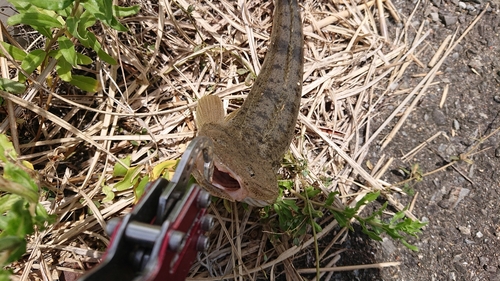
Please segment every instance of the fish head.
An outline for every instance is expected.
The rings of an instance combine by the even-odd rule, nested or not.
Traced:
[[[193,174],[200,185],[216,196],[230,200],[244,202],[250,205],[260,207],[266,206],[274,203],[279,194],[276,174],[276,170],[273,166],[269,159],[263,159],[259,154],[256,147],[245,143],[244,140],[238,139],[236,132],[232,132],[229,127],[219,124],[207,124],[199,131],[199,135],[207,136],[212,140],[214,145],[213,150],[214,172],[210,183],[206,181],[199,179],[204,172],[198,168]]]

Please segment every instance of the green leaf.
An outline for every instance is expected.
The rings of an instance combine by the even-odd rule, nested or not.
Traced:
[[[114,5],[113,6],[113,12],[114,16],[119,17],[125,17],[134,15],[138,13],[140,9],[140,6],[137,5],[128,7],[122,7]]]
[[[137,167],[130,168],[128,169],[126,174],[124,178],[120,181],[115,184],[114,187],[116,190],[121,191],[129,189],[133,187],[138,183],[139,179],[139,174],[143,168],[142,166],[135,166]]]
[[[408,243],[406,240],[402,239],[400,240],[403,244],[404,245],[411,250],[417,252],[419,251],[418,247],[415,246]]]
[[[53,28],[62,28],[62,24],[55,18],[45,14],[39,13],[22,13],[9,17],[8,22],[9,25],[26,24],[34,27]],[[43,34],[48,37],[52,37],[49,35]]]
[[[83,54],[77,53],[76,54],[76,63],[79,65],[88,65],[93,63],[93,59]]]
[[[19,82],[4,78],[0,78],[0,90],[16,94],[21,94],[25,91],[26,87],[24,84],[20,83]]]
[[[149,182],[149,178],[150,177],[146,176],[142,178],[137,186],[134,190],[135,198],[136,198],[135,201],[138,201],[142,196],[144,194],[145,188]]]
[[[330,192],[327,197],[327,199],[326,199],[324,204],[327,206],[332,206],[334,202],[335,198],[336,195],[341,194],[337,191],[335,192]]]
[[[125,176],[130,166],[131,162],[131,157],[129,154],[127,157],[120,159],[122,161],[120,162],[116,162],[113,168],[113,177],[124,176]],[[121,162],[125,164],[127,165],[126,167],[121,164]]]
[[[24,239],[21,238],[16,236],[8,235],[10,236],[7,236],[0,238],[0,252],[6,251],[17,248],[17,247],[21,246],[22,242]]]
[[[87,28],[92,26],[96,23],[96,18],[87,10],[82,13],[82,15],[78,18],[76,18],[72,16],[69,16],[66,20],[66,22],[68,30],[72,35],[80,40],[85,40],[87,36],[84,35],[88,32]]]
[[[72,78],[70,82],[69,80],[69,83],[81,89],[82,90],[92,93],[96,92],[100,89],[100,85],[99,81],[91,77],[89,77],[81,75],[72,75]]]
[[[238,71],[236,71],[238,75],[243,75],[248,73],[249,71],[248,69],[240,68],[238,69],[236,70]]]
[[[350,226],[349,221],[349,219],[342,213],[337,212],[333,211],[332,213],[334,217],[338,223],[341,227],[349,227],[352,231],[352,226]]]
[[[16,160],[17,158],[17,153],[14,148],[12,143],[5,134],[0,134],[0,158],[3,162],[7,162],[11,160]],[[8,155],[9,159],[6,159]]]
[[[40,8],[53,11],[62,10],[64,9],[75,2],[75,0],[31,0],[31,4],[32,4]]]
[[[314,197],[320,193],[321,193],[321,190],[317,189],[314,189],[314,187],[308,187],[307,189],[306,187],[307,197],[310,199],[314,198]]]
[[[10,182],[7,185],[3,180],[0,189],[1,190],[6,191],[15,194],[17,194],[28,200],[31,203],[38,203],[38,187],[37,185],[29,174],[18,166],[9,162],[4,164],[4,173],[3,177]]]
[[[22,198],[18,195],[14,194],[6,194],[1,197],[0,198],[0,214],[4,214],[5,213],[12,208],[12,205],[18,200]],[[2,229],[1,226],[0,229]]]
[[[23,237],[27,234],[31,234],[33,231],[33,226],[30,213],[27,207],[28,203],[24,200],[19,200],[13,204],[12,209],[8,212],[7,217],[8,221],[8,225],[2,234],[20,236],[18,237]]]
[[[31,9],[36,10],[36,8],[30,4],[31,3],[27,0],[11,0],[7,1],[10,2],[18,11],[19,13],[24,12],[31,8]]]
[[[314,228],[316,233],[320,232],[322,231],[322,227],[315,221],[313,219],[312,224]]]
[[[378,192],[367,193],[361,200],[356,203],[355,209],[358,210],[361,206],[373,201],[377,199],[380,194],[380,191],[376,191]]]
[[[21,66],[25,71],[28,74],[30,74],[42,63],[46,56],[46,52],[40,49],[38,49],[32,51],[26,55],[25,59],[21,61]]]
[[[25,51],[10,44],[4,42],[0,42],[6,50],[9,55],[15,60],[20,61],[24,60],[26,56],[26,52]],[[7,56],[1,51],[0,49],[0,54],[4,56]]]
[[[160,163],[156,165],[153,169],[151,174],[153,178],[157,178],[162,177],[169,180],[173,178],[173,174],[175,170],[174,168],[177,164],[179,160],[175,160],[171,159],[172,160],[167,160]]]
[[[114,199],[115,195],[113,191],[112,192],[112,187],[109,186],[109,185],[105,185],[102,187],[102,191],[106,196],[102,201],[102,203],[106,203],[112,201]]]
[[[91,48],[95,51],[96,51],[99,58],[108,63],[112,65],[116,65],[117,62],[109,55],[105,52],[103,50],[100,43],[98,42],[96,37],[93,33],[86,31],[85,32],[85,37],[81,36],[83,37],[79,41],[86,47]]]
[[[31,0],[30,2],[34,5],[40,8],[54,11],[57,10],[62,10],[72,4],[75,0]]]
[[[58,38],[59,48],[60,46],[60,52],[67,62],[71,64],[73,67],[77,65],[76,53],[73,42],[66,37],[64,36],[63,36]]]
[[[45,228],[45,223],[51,224],[55,222],[57,217],[56,215],[52,215],[48,214],[46,209],[45,208],[42,204],[38,203],[36,206],[35,216],[33,219],[34,223],[38,226],[39,230],[44,230]]]
[[[108,21],[109,26],[118,31],[124,32],[128,31],[128,28],[127,28],[118,21],[116,17],[113,16],[109,22]]]
[[[64,59],[60,54],[60,52],[58,52],[59,56],[58,60],[57,58],[56,70],[59,77],[64,81],[69,82],[72,80],[72,76],[71,72],[72,68],[71,64]]]

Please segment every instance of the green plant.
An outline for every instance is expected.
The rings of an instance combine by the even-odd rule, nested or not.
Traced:
[[[31,235],[36,230],[43,230],[46,226],[54,221],[55,217],[48,214],[44,207],[39,203],[39,187],[34,179],[36,178],[36,174],[31,164],[25,161],[19,161],[13,146],[3,133],[0,137],[0,164],[3,169],[3,173],[0,179],[0,264],[0,280],[8,280],[9,272],[3,269],[4,266],[19,259],[26,251],[26,236]]]
[[[428,223],[413,220],[405,216],[406,209],[398,212],[391,218],[387,219],[383,219],[383,212],[389,204],[386,202],[377,210],[367,217],[363,217],[358,214],[359,210],[362,206],[374,201],[379,197],[380,193],[378,190],[377,192],[367,193],[362,199],[356,203],[355,207],[346,207],[343,211],[332,207],[334,193],[330,193],[329,198],[325,204],[327,207],[333,214],[340,226],[347,227],[352,230],[352,226],[350,224],[352,217],[358,221],[362,228],[363,233],[367,234],[370,238],[378,241],[382,241],[381,234],[385,233],[394,239],[399,241],[408,248],[414,251],[418,251],[417,247],[408,243],[406,240],[406,235],[417,237],[417,234],[421,232],[420,229]]]
[[[96,35],[91,30],[98,20],[104,25],[119,31],[127,31],[127,28],[120,23],[116,18],[137,14],[139,6],[123,7],[112,5],[112,1],[104,0],[9,0],[20,13],[7,19],[9,25],[25,24],[30,26],[46,38],[45,47],[41,49],[36,49],[27,53],[23,50],[13,45],[2,42],[0,48],[0,54],[7,56],[6,52],[16,61],[20,61],[22,72],[19,76],[19,81],[14,81],[7,79],[0,79],[0,89],[14,93],[22,93],[25,88],[24,84],[26,77],[35,71],[39,66],[42,70],[48,65],[49,57],[57,60],[56,69],[58,78],[71,84],[85,91],[94,92],[100,89],[99,81],[92,77],[73,74],[72,70],[77,69],[82,65],[88,65],[93,63],[94,59],[78,51],[75,47],[81,45],[88,49],[78,48],[83,51],[93,52],[103,61],[110,64],[116,64],[115,59],[105,52]]]
[[[352,230],[351,221],[353,218],[360,224],[364,233],[374,240],[381,241],[381,234],[385,233],[394,239],[399,241],[411,250],[418,251],[417,247],[408,243],[405,235],[416,236],[424,225],[428,224],[405,217],[405,210],[398,212],[391,218],[383,218],[383,212],[387,207],[387,202],[381,207],[370,215],[366,217],[358,215],[361,207],[374,201],[380,196],[380,192],[367,193],[354,207],[346,207],[343,209],[333,207],[334,197],[339,194],[335,192],[330,193],[327,198],[321,198],[322,203],[315,201],[319,196],[321,191],[312,187],[307,187],[301,194],[293,193],[305,202],[304,206],[299,207],[296,200],[286,199],[280,199],[273,205],[264,208],[262,218],[267,218],[272,208],[276,213],[278,218],[276,226],[283,232],[289,235],[294,239],[294,243],[299,243],[298,238],[306,233],[308,227],[312,227],[313,233],[321,232],[322,228],[316,221],[317,218],[321,218],[326,211],[331,212],[341,227],[347,227]],[[282,193],[285,188],[292,192],[292,181],[280,181],[280,189]]]

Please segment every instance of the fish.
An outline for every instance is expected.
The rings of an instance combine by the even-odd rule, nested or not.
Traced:
[[[261,207],[273,204],[279,195],[277,173],[284,155],[288,149],[293,138],[301,101],[304,62],[303,45],[303,28],[297,0],[275,0],[274,14],[270,42],[262,67],[249,93],[240,108],[226,116],[221,99],[214,95],[203,96],[198,102],[195,114],[198,135],[210,138],[213,143],[213,155],[214,171],[210,182],[204,179],[202,169],[195,169],[193,175],[200,185],[212,195],[233,201],[240,201],[256,207]]]

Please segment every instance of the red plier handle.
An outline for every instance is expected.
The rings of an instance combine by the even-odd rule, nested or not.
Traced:
[[[108,224],[107,231],[111,236],[110,245],[101,263],[79,279],[79,281],[158,281],[163,280],[180,281],[185,279],[192,263],[199,251],[205,251],[208,247],[208,238],[202,235],[213,226],[213,218],[206,214],[206,209],[210,203],[211,199],[209,194],[198,186],[190,177],[192,171],[198,163],[203,163],[204,176],[209,180],[213,172],[212,151],[212,141],[205,137],[196,137],[191,142],[182,157],[171,181],[161,178],[148,184],[145,192],[138,203],[129,214],[121,219],[111,220]]]

